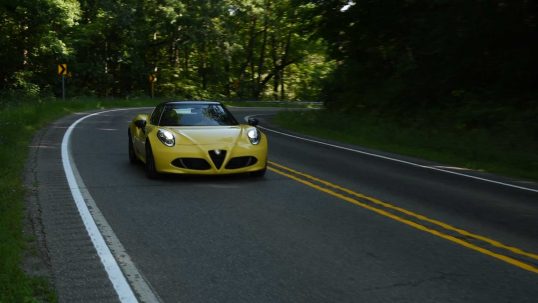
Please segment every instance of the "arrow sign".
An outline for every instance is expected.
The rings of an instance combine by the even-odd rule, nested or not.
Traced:
[[[67,64],[58,64],[58,75],[63,76],[67,75]]]

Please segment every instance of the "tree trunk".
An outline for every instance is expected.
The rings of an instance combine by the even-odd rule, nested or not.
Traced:
[[[247,56],[246,60],[241,67],[240,70],[241,71],[238,86],[238,91],[237,93],[240,98],[244,97],[243,96],[243,89],[244,85],[241,85],[244,81],[246,74],[247,67],[250,65],[252,66],[254,47],[256,35],[255,29],[256,25],[256,20],[254,17],[251,24],[249,42],[247,48]]]
[[[188,79],[190,75],[189,68],[190,70],[189,62],[190,64],[190,52],[187,46],[185,49],[184,66],[184,73],[186,78]]]
[[[268,31],[268,15],[270,12],[269,2],[265,1],[266,9],[264,16],[264,23],[262,33],[262,43],[260,47],[258,65],[256,79],[254,89],[254,93],[255,99],[259,99],[259,98],[263,91],[263,87],[261,87],[261,82],[264,71],[264,67],[266,50]]]
[[[199,70],[199,75],[201,76],[202,80],[202,86],[203,90],[206,90],[207,88],[208,79],[207,78],[207,51],[205,43],[205,41],[202,45],[201,55],[201,59],[202,63],[201,67]]]
[[[285,49],[282,60],[283,66],[280,72],[281,73],[280,78],[280,87],[281,87],[280,91],[281,97],[280,95],[280,100],[284,100],[285,98],[285,68],[286,68],[289,55],[289,51],[291,46],[291,37],[292,33],[290,32],[289,31],[286,41]]]
[[[277,46],[276,39],[274,34],[272,34],[271,37],[271,54],[273,65],[273,69],[276,69],[278,65],[277,50]],[[273,99],[276,100],[278,99],[278,94],[280,79],[279,81],[280,75],[280,73],[275,73],[275,75],[273,81]]]

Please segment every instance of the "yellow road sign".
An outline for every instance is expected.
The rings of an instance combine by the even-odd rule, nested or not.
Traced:
[[[148,81],[152,83],[157,81],[157,78],[155,74],[150,74],[148,78]]]
[[[58,75],[63,76],[67,75],[67,64],[58,64]]]

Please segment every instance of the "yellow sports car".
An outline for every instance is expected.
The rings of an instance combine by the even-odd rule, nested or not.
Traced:
[[[148,178],[156,178],[161,173],[188,174],[209,174],[213,175],[243,173],[249,173],[255,176],[262,176],[266,173],[268,143],[265,135],[256,127],[259,122],[255,119],[249,119],[248,124],[239,124],[233,116],[220,102],[206,101],[172,101],[160,104],[154,109],[151,115],[141,114],[137,115],[129,125],[128,134],[128,142],[129,158],[131,163],[142,161],[145,165],[146,174]]]

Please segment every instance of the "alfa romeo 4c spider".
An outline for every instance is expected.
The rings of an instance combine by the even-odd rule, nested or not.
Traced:
[[[268,143],[265,134],[258,129],[258,121],[252,118],[248,120],[248,124],[240,124],[226,108],[222,103],[210,101],[172,101],[159,104],[150,115],[144,114],[137,115],[128,126],[128,142],[129,160],[133,163],[140,161],[144,163],[147,178],[156,178],[161,173],[184,174],[200,174],[213,175],[247,173],[256,176],[262,176],[266,173]]]

